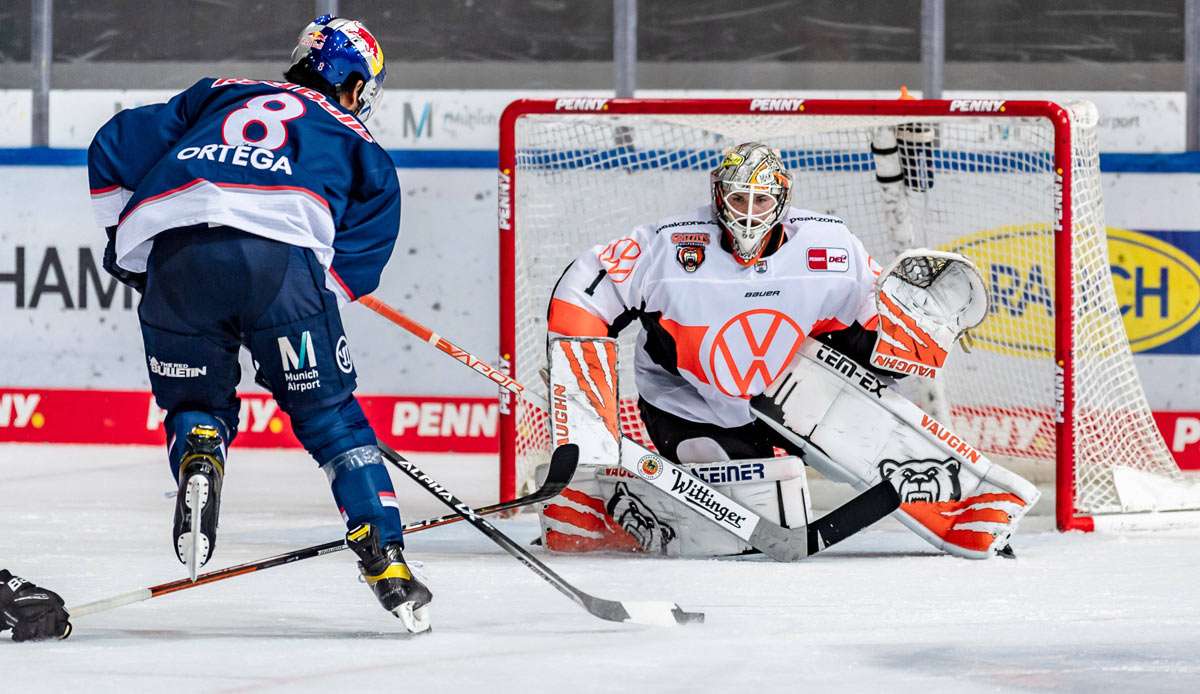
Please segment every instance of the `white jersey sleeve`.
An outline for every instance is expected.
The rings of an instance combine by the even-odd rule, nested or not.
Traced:
[[[656,229],[651,225],[637,227],[632,233],[605,244],[592,247],[576,258],[566,270],[556,286],[549,307],[548,330],[554,336],[610,336],[610,330],[622,316],[638,310],[642,305],[641,284],[644,277],[642,260]]]

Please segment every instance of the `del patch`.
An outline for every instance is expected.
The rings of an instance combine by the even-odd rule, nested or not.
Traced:
[[[849,268],[849,261],[848,252],[845,248],[822,247],[815,247],[807,249],[807,261],[808,269],[813,271],[846,272]]]

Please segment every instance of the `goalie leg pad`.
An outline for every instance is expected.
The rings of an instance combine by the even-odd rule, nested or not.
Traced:
[[[635,537],[619,525],[606,507],[609,497],[600,487],[596,474],[605,466],[616,465],[619,454],[617,349],[615,341],[607,338],[553,338],[549,343],[551,411],[550,432],[555,444],[575,443],[580,449],[579,465],[570,485],[561,494],[539,508],[543,545],[552,551],[570,552],[615,551],[641,551],[653,545],[651,537]],[[535,473],[539,483],[545,479],[547,466],[539,466]]]
[[[623,528],[612,516],[597,477],[599,466],[578,467],[570,485],[558,496],[538,508],[543,544],[549,551],[570,553],[603,551],[618,552],[641,552],[644,544]],[[544,481],[548,466],[538,466],[535,475],[539,483]]]
[[[616,465],[607,467],[593,466],[578,469],[570,487],[539,510],[544,547],[557,552],[635,552],[677,557],[702,558],[743,554],[751,550],[749,545],[702,518],[691,509],[665,495],[641,479]],[[806,526],[812,514],[804,465],[797,457],[685,463],[690,472],[763,517],[786,527]],[[545,477],[544,465],[538,471],[539,480]],[[692,450],[711,450],[703,444]]]
[[[809,448],[805,461],[832,479],[846,481],[861,491],[886,477],[895,485],[902,500],[897,519],[939,549],[965,558],[987,558],[1005,545],[1021,518],[1040,496],[1036,486],[994,463],[944,425],[892,390],[888,384],[826,345],[808,340],[784,375],[751,404],[756,416],[801,448]]]

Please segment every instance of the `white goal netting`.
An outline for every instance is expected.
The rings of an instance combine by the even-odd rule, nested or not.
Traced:
[[[702,205],[709,197],[708,175],[727,146],[754,139],[778,148],[795,179],[792,205],[841,217],[883,266],[901,249],[921,246],[961,252],[976,263],[989,287],[991,307],[969,354],[956,351],[941,379],[951,421],[958,433],[994,457],[1023,460],[1049,479],[1059,458],[1056,441],[1056,395],[1055,228],[1061,201],[1056,195],[1055,131],[1048,117],[926,115],[918,116],[771,114],[716,115],[581,113],[530,113],[515,120],[513,183],[514,284],[500,289],[514,304],[513,343],[501,349],[512,357],[518,382],[545,391],[539,371],[545,364],[546,311],[552,288],[569,261],[589,247],[622,237],[635,226]],[[1084,104],[1071,107],[1070,183],[1065,202],[1072,227],[1073,314],[1062,335],[1071,335],[1074,397],[1064,403],[1075,446],[1066,459],[1075,482],[1059,499],[1081,515],[1166,509],[1197,503],[1196,499],[1139,493],[1138,476],[1177,481],[1180,475],[1154,423],[1135,370],[1109,272],[1095,135],[1095,108]],[[505,425],[515,427],[516,445],[503,453],[519,487],[527,484],[535,465],[549,458],[549,438],[543,414],[520,404]],[[637,415],[633,362],[634,324],[621,339],[622,420],[628,434],[647,443]],[[1133,475],[1126,494],[1114,480],[1128,473]]]

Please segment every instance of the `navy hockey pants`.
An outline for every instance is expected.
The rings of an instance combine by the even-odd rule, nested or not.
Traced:
[[[236,388],[240,380],[239,349],[245,345],[257,365],[257,380],[269,389],[291,421],[295,435],[329,476],[334,495],[349,528],[366,521],[379,526],[384,541],[400,541],[400,519],[391,482],[375,448],[376,437],[353,394],[357,379],[334,295],[325,286],[325,274],[311,249],[305,249],[229,228],[201,225],[170,230],[157,236],[148,261],[147,284],[138,308],[152,389],[159,406],[168,411],[166,426],[172,473],[177,477],[184,446],[176,445],[196,423],[217,425],[227,446],[237,436],[239,409]]]

